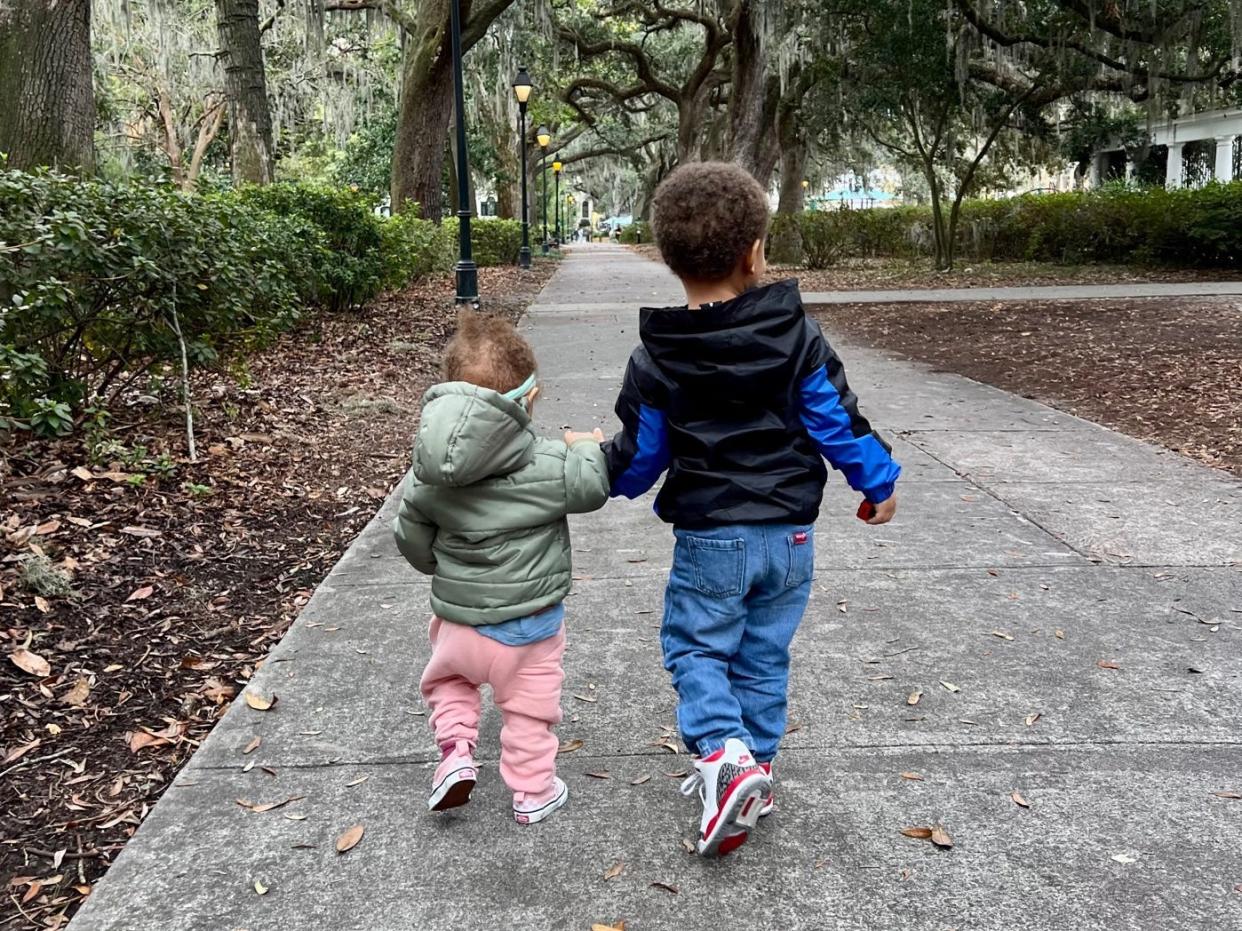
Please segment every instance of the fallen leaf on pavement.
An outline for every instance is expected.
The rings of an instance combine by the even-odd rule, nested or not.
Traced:
[[[913,781],[923,781],[924,777],[916,772],[906,771],[899,774],[902,779]]]
[[[43,678],[51,674],[50,664],[40,655],[20,647],[9,655],[10,660],[19,668],[25,672]]]
[[[1012,634],[999,630],[992,630],[990,635],[1009,641],[1015,640]]]
[[[365,833],[365,829],[364,825],[359,824],[348,829],[337,838],[335,847],[339,855],[354,848],[360,841]]]
[[[355,787],[364,783],[369,779],[369,775],[364,775],[354,779],[346,784],[346,787]]]
[[[269,887],[260,881],[255,879],[254,886],[255,892],[260,896],[264,895],[269,891]]]
[[[255,735],[252,739],[242,751],[243,755],[249,754],[258,749],[262,742],[261,736]]]
[[[1064,631],[1058,628],[1054,632],[1054,636],[1058,639],[1063,640],[1065,636]]]
[[[691,854],[696,853],[696,847],[695,843],[683,837],[680,842],[683,849],[686,853]]]
[[[940,684],[948,691],[954,693],[960,692],[960,688],[956,685],[950,682],[945,681],[941,679]]]
[[[912,706],[918,704],[923,694],[921,690],[917,690],[909,694],[906,700],[907,704]]]
[[[1113,661],[1099,660],[1096,665],[1100,668],[1104,669],[1115,670],[1120,669],[1120,666]]]
[[[1242,800],[1242,793],[1235,791],[1228,790],[1224,791],[1219,791],[1211,793],[1215,796],[1226,799]]]
[[[931,839],[933,831],[928,827],[908,827],[902,829],[901,832],[904,836],[920,839]]]
[[[561,743],[558,750],[558,754],[566,754],[574,752],[580,749],[584,746],[584,741],[577,738]]]
[[[604,880],[610,880],[620,875],[624,869],[624,862],[618,862],[604,872]]]
[[[943,848],[949,848],[953,847],[953,841],[947,832],[943,827],[938,825],[932,831],[930,838],[933,844]]]
[[[275,693],[269,698],[255,692],[248,691],[244,693],[244,698],[247,705],[254,710],[261,711],[266,711],[271,709],[276,703],[278,699]]]
[[[599,771],[597,772],[587,772],[583,774],[590,778],[601,780],[607,780],[611,778],[610,774],[606,771]]]
[[[1042,713],[1033,713],[1026,716],[1025,721],[1026,726],[1032,726],[1042,717]]]
[[[650,883],[650,887],[658,888],[673,894],[678,894],[678,887],[668,883],[660,881],[654,881]]]
[[[1127,854],[1122,853],[1113,855],[1109,858],[1118,863],[1129,864],[1137,862],[1137,857]]]
[[[592,924],[591,931],[625,931],[625,921],[621,921],[613,925]]]
[[[240,806],[256,813],[262,813],[280,808],[292,802],[304,799],[304,795],[290,796],[280,801],[257,804],[244,799],[237,799],[236,803]]]
[[[1011,798],[1014,802],[1016,804],[1024,808],[1029,808],[1030,806],[1029,802],[1020,794],[1018,790],[1014,790],[1011,794]]]
[[[640,785],[649,781],[651,777],[650,774],[645,773],[631,780],[630,785]]]

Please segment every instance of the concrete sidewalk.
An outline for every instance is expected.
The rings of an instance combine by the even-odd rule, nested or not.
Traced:
[[[396,554],[389,531],[391,499],[326,580],[250,687],[280,695],[268,713],[236,703],[154,810],[71,926],[75,931],[576,930],[625,920],[628,931],[697,931],[718,926],[764,929],[1110,929],[1242,929],[1242,801],[1213,794],[1242,791],[1242,486],[1222,474],[1006,392],[848,346],[839,346],[866,413],[889,433],[905,470],[898,521],[871,529],[852,518],[857,496],[832,483],[820,522],[815,597],[795,645],[791,731],[778,764],[779,810],[737,855],[712,863],[684,853],[698,815],[675,790],[689,760],[659,746],[673,726],[674,697],[661,666],[657,633],[672,533],[651,514],[650,501],[618,502],[574,522],[577,581],[570,608],[563,740],[583,743],[561,759],[572,802],[547,824],[516,826],[494,764],[499,720],[489,710],[482,742],[483,779],[469,807],[435,818],[423,806],[436,754],[416,686],[426,648],[427,584]],[[575,247],[523,325],[539,354],[546,396],[536,413],[546,432],[613,424],[611,405],[637,332],[636,303],[677,301],[676,285],[662,268],[618,247]],[[902,827],[943,824],[956,842],[952,851],[900,835]],[[358,847],[338,855],[333,841],[355,823],[367,829]],[[293,798],[286,806],[258,814],[236,804]]]

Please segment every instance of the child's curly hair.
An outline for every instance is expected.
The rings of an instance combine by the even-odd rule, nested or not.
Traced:
[[[727,278],[755,241],[765,237],[769,218],[769,204],[764,190],[752,176],[736,164],[710,161],[684,164],[675,169],[657,188],[653,204],[654,234],[664,262],[680,278],[715,281]]]
[[[461,381],[505,393],[521,386],[536,370],[536,359],[532,348],[509,321],[501,317],[462,310],[458,317],[458,328],[446,347],[441,368],[445,381]]]

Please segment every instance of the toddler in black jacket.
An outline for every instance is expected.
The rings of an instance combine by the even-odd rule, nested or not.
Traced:
[[[772,763],[785,730],[790,643],[808,603],[813,572],[814,528],[827,476],[825,458],[864,498],[870,524],[887,523],[895,513],[894,487],[901,470],[859,411],[840,362],[815,323],[806,317],[795,280],[755,287],[766,270],[764,247],[769,212],[765,192],[749,174],[733,164],[706,162],[680,166],[661,184],[655,196],[653,222],[660,255],[686,288],[686,306],[641,310],[641,343],[630,359],[616,410],[624,429],[605,445],[614,496],[639,497],[668,470],[656,503],[656,514],[674,526],[676,541],[661,633],[664,661],[679,697],[678,722],[682,738],[699,759],[682,792],[700,795],[703,805],[698,850],[703,855],[725,854],[743,844],[761,816],[773,810]]]

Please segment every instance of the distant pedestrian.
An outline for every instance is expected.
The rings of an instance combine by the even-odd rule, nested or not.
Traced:
[[[507,320],[465,312],[446,351],[443,367],[444,382],[427,391],[413,454],[413,467],[394,526],[398,549],[416,569],[431,576],[431,658],[421,678],[421,691],[431,711],[430,723],[442,755],[427,806],[437,812],[467,803],[478,776],[474,760],[481,711],[480,686],[487,684],[502,715],[500,773],[512,792],[514,818],[523,825],[541,821],[566,802],[569,790],[556,775],[557,739],[552,729],[561,719],[562,656],[566,646],[563,600],[571,588],[571,556],[567,514],[595,511],[607,501],[609,485],[600,434],[565,434],[565,442],[537,438],[530,420],[539,391],[534,351]]]
[[[641,344],[631,357],[616,408],[624,429],[605,445],[614,496],[640,497],[669,471],[654,505],[658,515],[674,527],[676,541],[667,588],[661,638],[664,661],[679,697],[678,722],[682,738],[698,761],[682,792],[699,795],[703,806],[697,849],[702,855],[725,854],[742,844],[761,816],[774,809],[772,763],[786,728],[790,644],[804,613],[811,589],[815,527],[827,476],[825,458],[865,499],[858,515],[876,525],[895,516],[895,483],[901,471],[886,445],[860,413],[840,362],[815,323],[806,317],[795,280],[757,286],[766,270],[764,239],[769,219],[766,193],[747,173],[736,165],[706,162],[682,165],[661,184],[654,199],[654,235],[665,264],[680,278],[688,300],[684,306],[643,309],[640,319]]]

